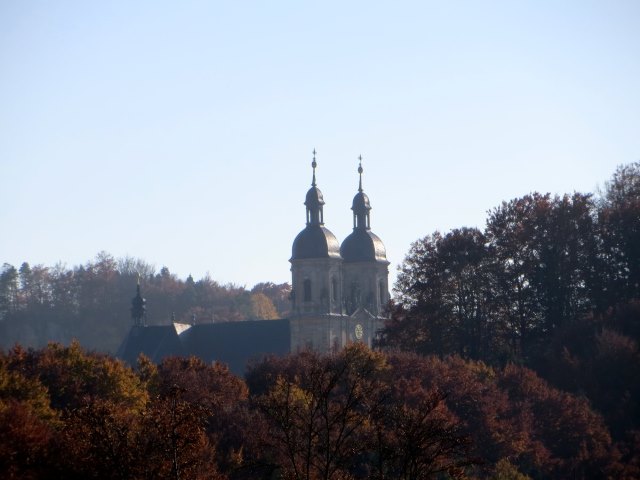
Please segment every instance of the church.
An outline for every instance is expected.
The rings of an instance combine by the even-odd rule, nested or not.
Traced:
[[[291,314],[289,319],[247,321],[189,325],[174,322],[170,325],[146,325],[144,314],[145,304],[139,286],[131,308],[134,324],[117,352],[117,356],[133,365],[141,353],[158,362],[168,355],[197,356],[207,362],[218,361],[229,365],[230,370],[239,375],[243,374],[249,362],[267,355],[281,355],[307,349],[328,353],[339,350],[351,342],[362,342],[371,347],[378,331],[383,327],[385,319],[384,307],[389,300],[388,265],[384,244],[371,230],[370,201],[363,189],[361,156],[358,168],[358,189],[352,201],[353,230],[340,245],[334,234],[325,226],[323,208],[325,202],[316,180],[316,154],[315,149],[313,153],[311,187],[305,196],[306,226],[294,239],[290,261],[292,275]]]

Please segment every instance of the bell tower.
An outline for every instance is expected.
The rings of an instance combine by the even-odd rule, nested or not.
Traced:
[[[371,207],[369,198],[362,188],[362,158],[360,155],[358,168],[359,180],[358,192],[354,196],[351,208],[353,212],[353,231],[343,242],[341,248],[341,255],[343,259],[343,285],[346,313],[350,315],[362,308],[375,317],[382,317],[384,313],[384,308],[389,300],[388,285],[388,267],[389,263],[386,258],[386,250],[380,238],[371,231],[370,216]]]
[[[290,320],[291,332],[291,351],[307,348],[311,348],[321,351],[328,351],[331,345],[331,318],[342,314],[342,261],[339,244],[333,233],[324,226],[323,207],[325,203],[322,193],[316,184],[316,152],[314,148],[312,166],[312,184],[305,197],[306,217],[306,226],[297,236],[293,242],[291,259],[292,285],[292,316]]]

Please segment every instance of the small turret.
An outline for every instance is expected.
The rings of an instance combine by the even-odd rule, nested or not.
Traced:
[[[141,296],[140,281],[140,277],[138,274],[137,287],[137,294],[132,300],[131,315],[135,326],[145,326],[146,322],[146,300]]]

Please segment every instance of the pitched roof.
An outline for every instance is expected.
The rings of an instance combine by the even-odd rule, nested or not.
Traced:
[[[174,325],[155,325],[153,326],[133,326],[118,350],[116,356],[122,359],[131,365],[135,365],[138,357],[142,353],[156,363],[160,362],[164,357],[171,356],[180,356],[185,354],[181,341]]]
[[[267,355],[287,355],[290,351],[290,335],[289,322],[286,318],[279,320],[264,320],[229,322],[195,325],[180,335],[184,347],[188,354],[197,356],[207,362],[217,361],[227,364],[232,372],[239,375],[243,375],[250,360],[262,358]]]
[[[290,351],[290,336],[289,321],[285,319],[213,323],[190,326],[179,324],[163,326],[133,326],[115,355],[133,366],[141,352],[157,363],[167,356],[196,356],[208,363],[215,361],[227,364],[232,372],[238,375],[243,375],[250,360],[259,359],[267,355],[287,355]]]

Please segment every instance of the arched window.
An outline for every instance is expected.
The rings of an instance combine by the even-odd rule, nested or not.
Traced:
[[[308,302],[312,301],[312,296],[311,283],[310,279],[305,279],[303,284],[304,296],[304,302]]]
[[[386,294],[384,286],[384,282],[381,281],[379,284],[379,292],[380,304],[383,305],[386,303]]]

